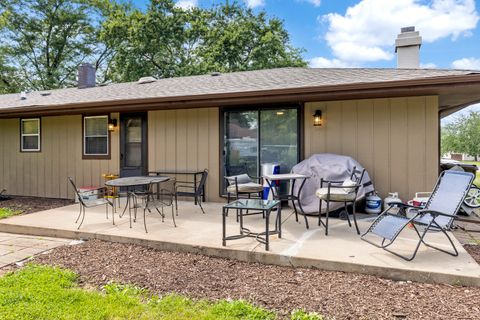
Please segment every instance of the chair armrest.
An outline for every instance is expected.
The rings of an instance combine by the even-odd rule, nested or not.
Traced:
[[[341,181],[327,180],[323,180],[324,183],[339,184],[343,183],[345,181]]]
[[[176,180],[176,183],[189,184],[194,185],[194,182],[192,181],[184,181]],[[198,181],[197,182],[198,184]]]
[[[360,187],[360,185],[347,186],[339,185],[331,185],[329,186],[332,190],[333,188],[340,189],[349,189],[347,188],[354,189]]]
[[[457,217],[456,215],[452,215],[444,213],[435,210],[425,209],[421,209],[423,210],[419,210],[419,214],[423,215],[428,213],[434,216],[439,216],[437,215],[449,217],[451,218],[455,218]]]
[[[90,189],[85,191],[81,191],[77,190],[78,193],[81,194],[93,191],[96,191],[101,190],[106,191],[107,189],[107,187],[100,187],[98,188]]]
[[[181,188],[185,188],[196,189],[196,186],[192,185],[176,185],[176,189]]]

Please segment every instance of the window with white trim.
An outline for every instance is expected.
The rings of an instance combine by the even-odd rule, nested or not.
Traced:
[[[30,119],[21,119],[21,150],[23,152],[39,152],[41,149],[41,137],[40,118],[32,118]]]
[[[84,156],[91,156],[95,157],[100,156],[109,156],[109,137],[108,124],[109,118],[107,115],[101,116],[85,116],[83,126],[84,130],[83,135],[83,152]]]

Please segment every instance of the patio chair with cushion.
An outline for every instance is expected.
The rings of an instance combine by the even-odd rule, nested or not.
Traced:
[[[146,211],[151,213],[153,209],[159,213],[162,218],[162,222],[164,222],[165,215],[164,211],[164,207],[171,207],[171,211],[174,227],[176,227],[174,208],[176,200],[176,180],[173,178],[170,180],[158,183],[159,182],[153,182],[148,185],[147,191],[141,193],[137,196],[136,192],[131,192],[130,195],[133,202],[133,207],[135,208],[134,215],[134,221],[136,221],[136,209],[138,208],[143,209],[143,217],[145,232],[148,233],[146,222]],[[131,220],[131,214],[129,219]],[[130,225],[131,228],[131,221]]]
[[[261,198],[263,193],[262,178],[258,177],[253,177],[248,174],[246,165],[231,165],[225,167],[225,178],[224,176],[226,182],[227,200],[229,204],[232,197],[236,200],[243,197],[250,198],[253,196]]]
[[[78,199],[80,207],[80,212],[75,222],[76,224],[82,215],[82,218],[80,223],[77,228],[78,230],[83,223],[85,216],[85,208],[90,208],[103,205],[106,205],[106,217],[108,220],[108,206],[112,206],[112,221],[114,225],[115,223],[114,218],[114,214],[113,203],[108,200],[104,198],[92,199],[85,199],[84,195],[79,190],[76,186],[74,180],[70,177],[67,178],[71,184]],[[89,191],[102,191],[102,194],[105,190],[105,187],[94,189]]]
[[[415,207],[401,203],[392,203],[384,212],[379,215],[368,229],[361,237],[361,239],[370,243],[408,261],[410,261],[414,259],[422,243],[429,247],[454,256],[458,256],[458,252],[453,242],[447,232],[451,227],[454,220],[464,200],[467,195],[474,177],[473,173],[454,171],[450,170],[442,172],[430,197],[424,209]],[[401,232],[411,224],[419,239],[412,256],[401,255],[388,247],[393,244]],[[454,251],[443,249],[426,242],[425,237],[428,231],[442,232],[448,240]],[[406,208],[414,208],[418,210],[414,216],[409,218],[404,213]],[[373,235],[382,241],[374,242],[369,235]],[[396,213],[392,212],[395,208]]]
[[[263,187],[261,183],[261,178],[257,177],[253,177],[249,176],[246,172],[246,166],[244,173],[232,176],[225,176],[227,196],[227,202],[230,203],[232,199],[237,200],[241,198],[247,198],[249,199],[253,197],[262,199]],[[252,213],[247,210],[247,215],[261,213],[263,214],[263,212],[258,212]],[[237,217],[236,215],[237,223],[239,220],[239,210],[237,210]],[[226,214],[228,217],[228,209]],[[226,170],[227,174],[230,171]]]
[[[320,182],[320,188],[316,190],[315,194],[319,199],[319,209],[318,224],[319,226],[323,225],[325,228],[325,234],[328,235],[329,218],[330,210],[330,202],[340,202],[344,204],[344,208],[346,212],[346,216],[349,226],[352,227],[348,210],[350,205],[352,208],[352,214],[357,234],[360,234],[356,218],[356,202],[359,188],[361,187],[363,178],[365,173],[365,169],[361,170],[357,170],[354,166],[350,177],[343,181],[324,180],[323,177]],[[325,222],[323,222],[321,218],[322,212],[322,201],[326,202]]]
[[[176,196],[185,197],[194,197],[194,204],[198,204],[203,214],[205,214],[202,204],[202,200],[209,171],[208,169],[204,169],[202,176],[198,185],[188,184],[182,184],[176,186]],[[176,205],[177,211],[178,216],[178,205]],[[176,197],[174,201],[177,201]]]

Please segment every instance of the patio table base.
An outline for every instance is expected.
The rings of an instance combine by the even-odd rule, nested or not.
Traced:
[[[259,242],[265,245],[266,252],[269,250],[269,236],[272,235],[277,234],[280,239],[282,235],[281,224],[281,202],[277,200],[263,200],[241,199],[238,200],[226,205],[222,209],[222,245],[226,246],[226,240],[236,240],[248,237],[254,238]],[[261,232],[253,232],[248,228],[244,227],[243,222],[244,216],[253,215],[252,213],[243,214],[243,210],[256,210],[260,214],[264,213],[265,219],[265,231]],[[226,234],[226,218],[229,209],[235,209],[239,211],[240,234],[228,236]],[[277,212],[274,230],[269,230],[270,215],[274,208]]]

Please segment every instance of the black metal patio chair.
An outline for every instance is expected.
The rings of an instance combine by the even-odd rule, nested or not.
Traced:
[[[405,260],[410,261],[414,259],[422,243],[429,247],[454,256],[458,256],[458,252],[452,240],[447,232],[451,227],[456,216],[467,194],[474,179],[474,175],[471,173],[448,170],[441,173],[438,179],[435,187],[424,209],[415,207],[401,203],[392,203],[384,212],[379,215],[368,229],[361,237],[361,239],[375,246],[383,249]],[[393,251],[389,247],[394,243],[398,236],[408,225],[412,226],[419,239],[412,256],[405,256]],[[454,251],[451,251],[440,248],[429,243],[424,239],[427,233],[433,231],[442,232],[448,240]],[[404,212],[408,208],[414,208],[419,210],[413,217],[408,218]],[[374,235],[382,241],[379,243],[375,243],[370,235]],[[396,213],[392,212],[394,208],[399,212]],[[419,229],[423,228],[422,233]]]
[[[82,218],[80,223],[77,228],[78,230],[83,223],[85,216],[85,208],[90,208],[99,206],[106,205],[106,217],[108,220],[108,206],[112,206],[112,221],[115,225],[114,214],[115,216],[113,205],[114,204],[107,199],[103,198],[94,199],[88,200],[90,199],[84,199],[84,197],[77,187],[74,181],[70,176],[68,179],[71,184],[78,199],[80,207],[80,212],[75,222],[76,224],[82,215]],[[105,187],[100,187],[102,188],[93,189],[93,191],[99,191],[105,192]]]
[[[138,195],[133,191],[129,193],[133,202],[134,214],[134,221],[136,221],[137,215],[137,209],[143,209],[143,217],[145,232],[148,233],[146,221],[146,211],[151,213],[154,209],[159,213],[162,218],[162,222],[164,222],[165,215],[164,210],[165,207],[171,207],[171,211],[174,228],[176,225],[174,210],[174,206],[176,201],[176,178],[171,178],[170,180],[162,182],[153,182],[148,185],[147,190]],[[130,216],[130,228],[131,226],[131,214]]]
[[[346,217],[349,225],[351,228],[351,224],[348,209],[351,205],[352,209],[352,214],[357,234],[360,234],[356,218],[356,202],[359,189],[362,185],[362,181],[365,173],[365,169],[358,170],[354,166],[350,178],[344,181],[339,181],[325,180],[322,178],[320,182],[320,187],[315,193],[319,199],[319,209],[318,224],[319,226],[323,225],[325,228],[325,234],[328,235],[329,218],[330,210],[330,202],[339,202],[344,204],[344,208],[346,213]],[[325,222],[323,222],[321,218],[322,214],[322,201],[326,202]]]
[[[198,185],[185,184],[181,184],[176,186],[176,197],[194,197],[194,204],[198,204],[203,214],[205,214],[202,204],[202,200],[209,171],[208,169],[204,169],[203,173],[198,184]],[[176,208],[178,216],[178,202]],[[178,198],[175,198],[176,203]]]

